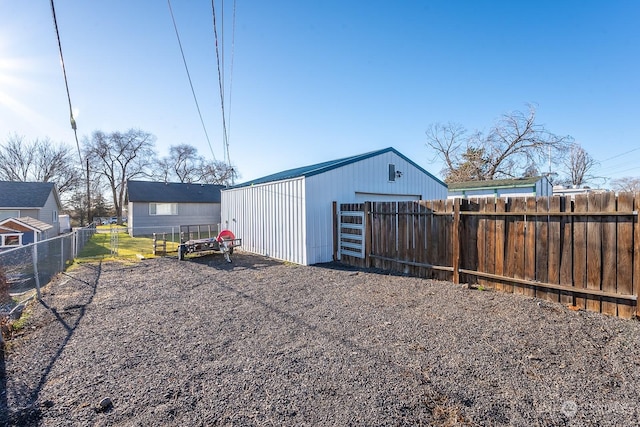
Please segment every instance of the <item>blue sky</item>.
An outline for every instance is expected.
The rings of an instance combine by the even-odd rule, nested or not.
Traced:
[[[600,164],[596,173],[610,178],[640,175],[640,1],[366,1],[236,0],[235,44],[231,48],[233,1],[216,2],[220,49],[224,48],[224,82],[229,119],[229,153],[244,181],[291,168],[393,146],[438,177],[442,166],[425,145],[425,130],[433,122],[457,122],[472,130],[486,130],[502,113],[526,109],[526,103],[537,104],[538,122],[554,133],[573,136]],[[172,1],[172,6],[192,79],[211,143],[210,150],[194,103],[166,1],[99,0],[57,0],[56,9],[72,101],[81,138],[98,129],[107,132],[139,128],[156,135],[159,156],[167,155],[170,144],[190,143],[208,158],[224,159],[219,91],[210,0]],[[29,139],[46,137],[75,146],[49,2],[0,0],[0,143],[14,132]]]

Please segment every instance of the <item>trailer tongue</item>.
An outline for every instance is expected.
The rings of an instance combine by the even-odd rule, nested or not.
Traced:
[[[230,254],[232,255],[235,247],[241,246],[241,239],[235,237],[233,233],[229,230],[222,230],[216,237],[198,238],[193,238],[196,233],[190,231],[190,226],[181,226],[181,242],[178,248],[178,260],[184,260],[187,254],[193,254],[197,253],[202,254],[213,252],[221,252],[224,256],[227,262],[231,262]],[[200,236],[200,229],[198,228],[197,236]]]

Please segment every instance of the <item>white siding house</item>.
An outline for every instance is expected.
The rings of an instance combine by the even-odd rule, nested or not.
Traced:
[[[450,183],[448,187],[448,198],[481,198],[488,197],[497,198],[520,197],[541,197],[553,195],[553,186],[545,176],[539,176],[527,178],[490,180],[482,181],[473,181],[454,183]]]
[[[299,264],[306,265],[332,261],[333,252],[333,227],[332,202],[347,203],[370,201],[384,201],[446,199],[448,189],[444,183],[393,148],[387,149],[290,170],[271,175],[222,190],[221,201],[221,213],[222,227],[230,229],[237,237],[242,238],[243,250]]]

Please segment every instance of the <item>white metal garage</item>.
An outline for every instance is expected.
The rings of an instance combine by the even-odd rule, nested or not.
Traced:
[[[393,148],[386,149],[285,171],[257,179],[222,190],[221,205],[222,226],[228,228],[241,238],[243,250],[299,264],[306,265],[331,261],[333,253],[333,233],[332,202],[346,203],[368,201],[383,201],[447,199],[447,188],[444,183]]]

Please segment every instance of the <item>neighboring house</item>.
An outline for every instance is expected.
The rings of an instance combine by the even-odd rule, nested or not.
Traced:
[[[22,234],[21,239],[21,244],[24,245],[41,241],[46,239],[52,237],[51,233],[53,229],[52,225],[30,217],[21,217],[19,218],[10,218],[0,221],[0,226],[8,228],[19,232]]]
[[[392,147],[381,150],[285,171],[254,180],[222,190],[222,227],[230,229],[242,242],[243,250],[303,265],[332,261],[333,256],[333,217],[332,202],[347,203],[370,201],[396,201],[446,199],[447,185]]]
[[[127,224],[130,235],[149,235],[155,232],[169,232],[176,231],[180,225],[216,225],[220,223],[220,190],[225,186],[209,184],[152,182],[128,180],[127,185],[128,213]]]
[[[538,176],[527,178],[490,180],[482,181],[472,181],[453,183],[448,184],[448,198],[477,198],[492,197],[496,198],[519,197],[527,197],[550,196],[553,194],[553,188],[551,184],[545,176]]]
[[[53,183],[35,182],[18,182],[0,181],[0,221],[10,218],[23,218],[28,217],[38,220],[51,226],[41,237],[46,238],[56,237],[59,233],[59,214],[62,208],[57,189]]]
[[[0,250],[14,248],[22,245],[22,233],[18,231],[4,226],[0,226]]]

